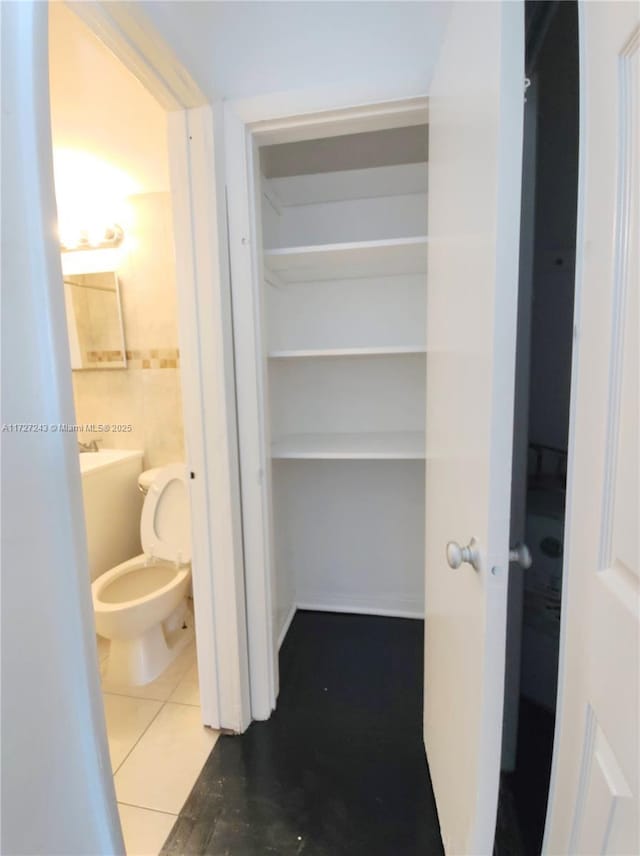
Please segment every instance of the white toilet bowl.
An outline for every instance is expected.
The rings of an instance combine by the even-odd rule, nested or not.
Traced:
[[[192,636],[192,629],[184,627],[187,610],[186,600],[191,578],[188,507],[186,479],[184,467],[178,463],[159,470],[145,498],[141,521],[141,539],[144,553],[113,568],[96,579],[92,585],[92,591],[97,634],[111,640],[107,671],[107,679],[116,683],[139,685],[150,682],[163,672]]]

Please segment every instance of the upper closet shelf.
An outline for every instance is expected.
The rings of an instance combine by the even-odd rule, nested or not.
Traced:
[[[289,359],[327,357],[373,356],[384,356],[405,355],[426,354],[425,346],[401,345],[402,346],[356,347],[301,349],[273,350],[268,353],[270,359]]]
[[[285,283],[378,276],[426,273],[427,253],[427,237],[413,237],[397,239],[320,245],[267,250],[264,255],[265,267],[276,274]]]
[[[301,434],[284,436],[272,443],[272,458],[277,459],[338,460],[348,459],[355,460],[421,460],[425,458],[425,436],[423,432],[366,432],[362,433],[343,433]]]

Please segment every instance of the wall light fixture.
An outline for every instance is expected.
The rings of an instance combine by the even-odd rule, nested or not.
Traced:
[[[124,239],[123,229],[116,222],[103,226],[80,229],[73,232],[61,231],[60,238],[62,252],[72,252],[84,250],[90,250],[114,248],[120,245]]]

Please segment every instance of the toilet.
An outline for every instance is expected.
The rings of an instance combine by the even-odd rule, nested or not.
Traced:
[[[193,637],[193,629],[186,626],[185,620],[189,613],[186,600],[191,580],[191,554],[186,470],[183,464],[173,464],[140,474],[139,487],[146,493],[141,514],[140,533],[143,553],[118,565],[97,578],[91,585],[97,634],[111,640],[106,677],[110,682],[132,685],[143,685],[158,677]]]

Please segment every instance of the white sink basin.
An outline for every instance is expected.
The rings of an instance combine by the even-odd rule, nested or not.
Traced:
[[[139,450],[114,450],[108,449],[95,452],[84,452],[79,454],[88,549],[90,577],[92,581],[115,566],[139,554],[141,550],[139,531],[142,502],[143,498],[137,483],[143,464],[143,452]]]
[[[82,475],[107,467],[138,459],[142,461],[144,452],[140,450],[125,450],[105,449],[94,452],[83,452],[79,453],[80,469]]]

